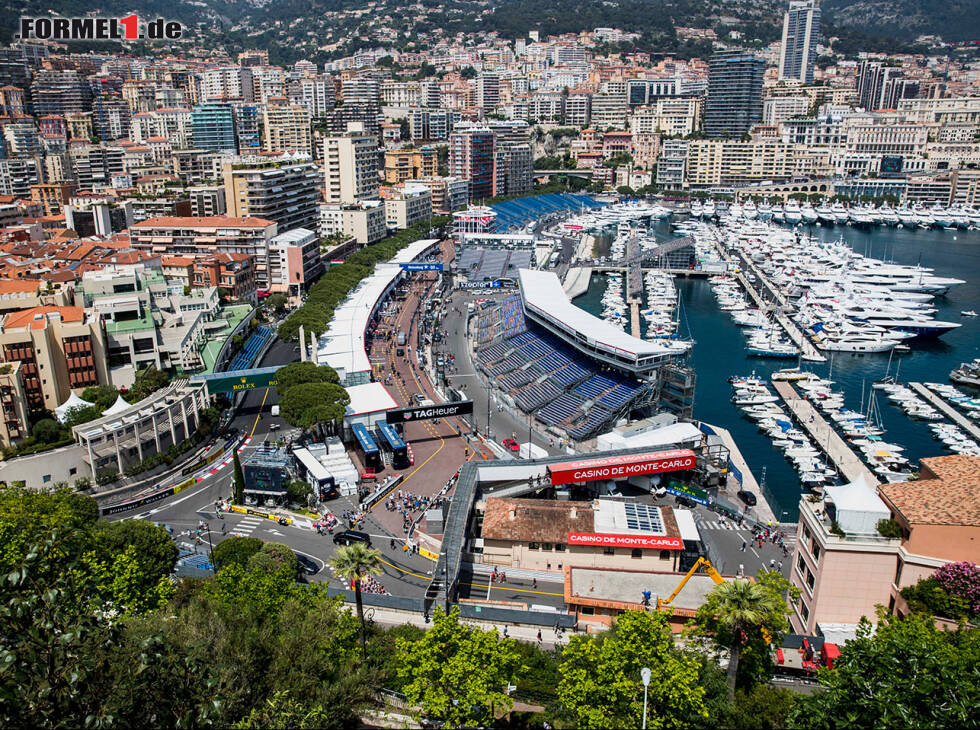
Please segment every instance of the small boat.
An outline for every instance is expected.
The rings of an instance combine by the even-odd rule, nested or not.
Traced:
[[[978,314],[977,312],[973,310],[965,310],[960,312],[961,316],[971,317],[975,317],[979,315]]]

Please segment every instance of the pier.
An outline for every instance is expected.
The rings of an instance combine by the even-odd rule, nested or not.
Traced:
[[[727,429],[711,424],[706,424],[722,442],[729,452],[729,459],[731,463],[738,471],[742,478],[737,489],[732,488],[730,483],[723,490],[732,501],[737,502],[737,496],[735,492],[739,489],[751,492],[757,496],[757,505],[752,509],[752,514],[757,521],[764,523],[769,521],[780,522],[775,513],[775,508],[770,504],[768,496],[756,479],[740,451],[733,437]]]
[[[813,406],[810,402],[802,398],[789,382],[774,382],[773,386],[792,413],[800,427],[807,431],[815,444],[848,483],[862,476],[870,486],[877,486],[881,481],[847,444],[836,431]]]
[[[811,362],[825,362],[826,358],[817,349],[812,342],[803,332],[781,309],[766,301],[740,270],[734,277],[759,309],[771,313],[776,321],[801,352],[802,359]],[[735,262],[743,270],[753,270],[758,280],[769,289],[771,293],[775,292],[776,300],[785,306],[785,299],[780,295],[759,270],[739,253],[739,261]],[[731,262],[731,258],[716,237],[712,235],[711,240],[716,250],[724,260]]]
[[[637,300],[630,303],[630,310],[631,314],[630,318],[631,326],[631,333],[634,338],[641,338],[640,319],[640,304]]]
[[[948,403],[940,396],[932,391],[921,383],[911,381],[908,385],[927,401],[931,405],[941,412],[954,423],[970,435],[975,441],[980,442],[980,429],[972,422]]]

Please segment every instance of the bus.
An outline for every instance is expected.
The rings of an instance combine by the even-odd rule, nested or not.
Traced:
[[[361,458],[364,467],[375,471],[379,471],[383,468],[380,451],[374,439],[363,424],[353,424],[351,428],[357,450]]]
[[[385,422],[379,422],[377,425],[377,434],[382,448],[386,451],[390,451],[392,455],[392,467],[399,470],[404,469],[410,466],[407,445],[397,432],[393,426]]]
[[[293,455],[298,465],[300,474],[314,489],[320,500],[333,499],[339,496],[334,477],[313,455],[307,448],[298,448],[293,450]]]

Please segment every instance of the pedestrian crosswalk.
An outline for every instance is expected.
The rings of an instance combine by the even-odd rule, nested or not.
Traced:
[[[710,521],[708,520],[703,520],[698,523],[699,526],[704,529],[723,530],[732,530],[748,532],[750,531],[745,528],[739,528],[738,526],[727,520],[723,522],[719,520]]]
[[[253,531],[263,522],[262,518],[251,516],[244,517],[232,530],[230,534],[245,537],[250,536]]]

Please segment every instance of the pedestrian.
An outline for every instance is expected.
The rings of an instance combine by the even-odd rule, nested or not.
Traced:
[[[505,624],[503,631],[503,638],[509,638],[508,629],[508,628]]]
[[[741,551],[744,552],[746,551],[747,545],[746,541],[743,538],[741,546]]]
[[[542,634],[540,628],[537,633],[537,640],[539,644],[542,642]]]
[[[536,578],[532,578],[532,588],[535,589],[537,588],[537,582]]]
[[[775,559],[770,559],[769,564],[769,569],[772,570],[775,568]]]
[[[744,575],[744,564],[739,564],[738,575],[740,577]]]
[[[390,538],[390,549],[393,550],[395,549],[395,540],[392,536],[392,538]]]
[[[781,572],[782,572],[783,568],[783,564],[781,560],[777,563],[778,571]]]
[[[500,575],[500,579],[501,583],[506,583],[506,573],[501,571]]]

